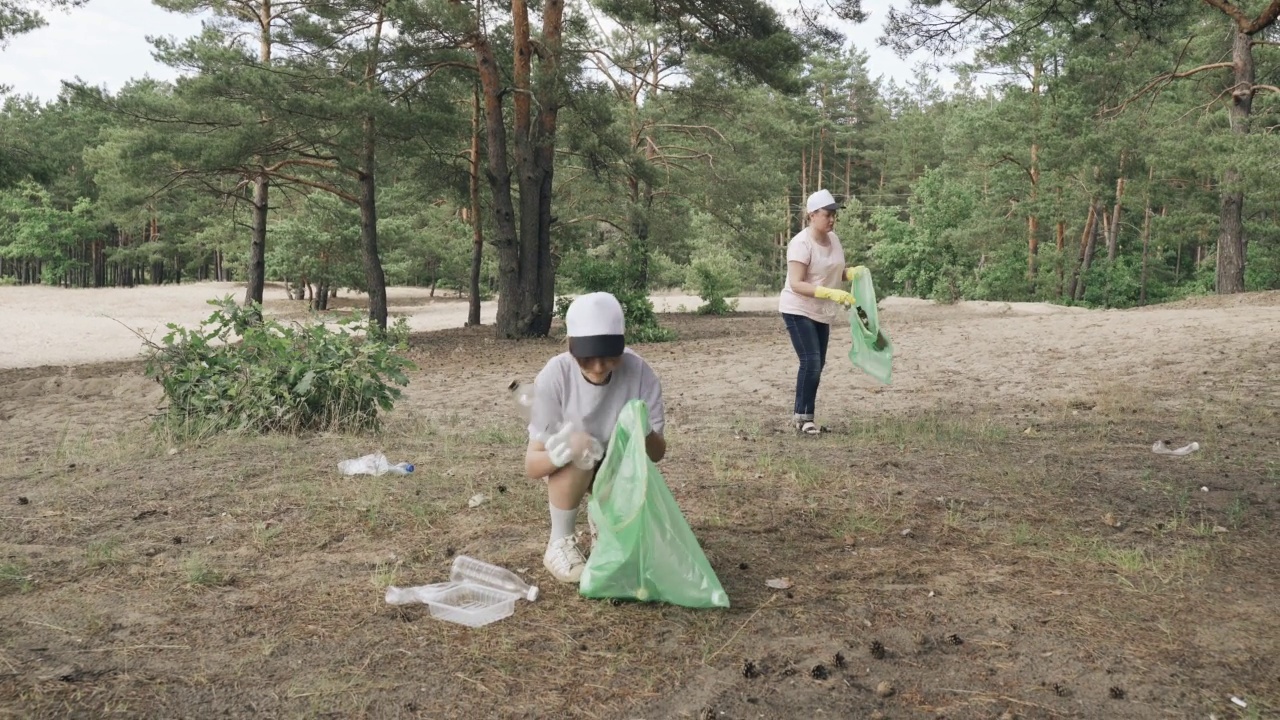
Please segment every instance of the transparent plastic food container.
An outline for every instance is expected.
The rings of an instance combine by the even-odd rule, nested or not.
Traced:
[[[513,614],[516,600],[518,596],[501,590],[467,582],[455,583],[450,582],[447,588],[439,591],[426,600],[432,616],[442,620],[470,627],[480,627],[507,617]]]
[[[453,563],[449,582],[410,588],[388,587],[386,601],[391,604],[422,603],[428,605],[432,617],[470,627],[480,627],[512,615],[517,599],[523,597],[533,602],[538,594],[538,587],[529,585],[511,571],[465,556],[458,556]]]

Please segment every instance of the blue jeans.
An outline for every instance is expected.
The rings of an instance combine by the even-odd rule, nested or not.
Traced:
[[[794,348],[799,359],[799,368],[797,376],[794,411],[797,420],[813,420],[818,389],[827,351],[830,331],[830,326],[801,315],[783,313],[783,318]]]

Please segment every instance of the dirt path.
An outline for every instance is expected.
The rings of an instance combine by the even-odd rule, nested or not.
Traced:
[[[0,333],[13,340],[0,344],[0,369],[131,360],[137,357],[142,344],[137,334],[158,339],[164,334],[167,322],[194,328],[211,313],[207,301],[229,296],[239,300],[245,293],[240,283],[211,282],[134,288],[71,289],[43,286],[0,286]],[[412,330],[421,332],[463,327],[468,314],[467,301],[448,297],[433,297],[423,288],[388,288],[389,315],[406,318]],[[306,302],[290,300],[281,284],[269,283],[264,290],[265,311],[282,318],[300,320],[307,317]],[[655,308],[660,312],[674,312],[682,306],[691,309],[701,304],[699,298],[676,294],[655,295]],[[331,309],[366,307],[364,294],[345,290],[331,304]],[[740,299],[741,310],[766,310],[777,306],[774,297],[749,297]],[[481,308],[481,324],[492,324],[496,316],[496,302],[483,302]]]

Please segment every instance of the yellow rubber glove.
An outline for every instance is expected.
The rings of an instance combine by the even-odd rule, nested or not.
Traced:
[[[847,307],[855,304],[855,299],[851,294],[846,291],[819,286],[815,288],[814,296],[817,298],[831,300]]]
[[[852,282],[859,272],[865,272],[866,270],[865,266],[854,266],[846,269],[843,278],[847,282]]]

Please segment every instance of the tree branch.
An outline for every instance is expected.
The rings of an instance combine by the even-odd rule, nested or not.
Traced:
[[[1203,0],[1208,4],[1224,13],[1236,21],[1238,27],[1243,30],[1250,21],[1244,12],[1227,0]]]
[[[278,180],[295,183],[328,192],[353,204],[358,205],[360,201],[358,197],[329,184],[276,172],[278,173],[272,173],[272,178]]]
[[[559,225],[564,226],[585,222],[600,222],[608,225],[625,234],[630,232],[611,220],[602,216],[590,215],[560,222]]]
[[[1104,109],[1101,114],[1118,114],[1127,108],[1127,106],[1161,84],[1177,79],[1185,78],[1201,72],[1217,69],[1231,68],[1235,65],[1231,62],[1219,62],[1200,66],[1184,72],[1172,72],[1163,74],[1157,77],[1132,96],[1116,107]]]
[[[359,173],[355,171],[343,169],[336,162],[323,161],[303,158],[301,159],[286,159],[272,165],[263,166],[262,171],[271,174],[275,174],[279,169],[297,165],[309,167],[313,167],[328,170],[339,170],[353,177],[358,177]]]
[[[1241,28],[1243,32],[1251,36],[1268,28],[1280,17],[1280,0],[1272,0],[1268,7],[1261,12],[1259,16],[1246,26]]]

